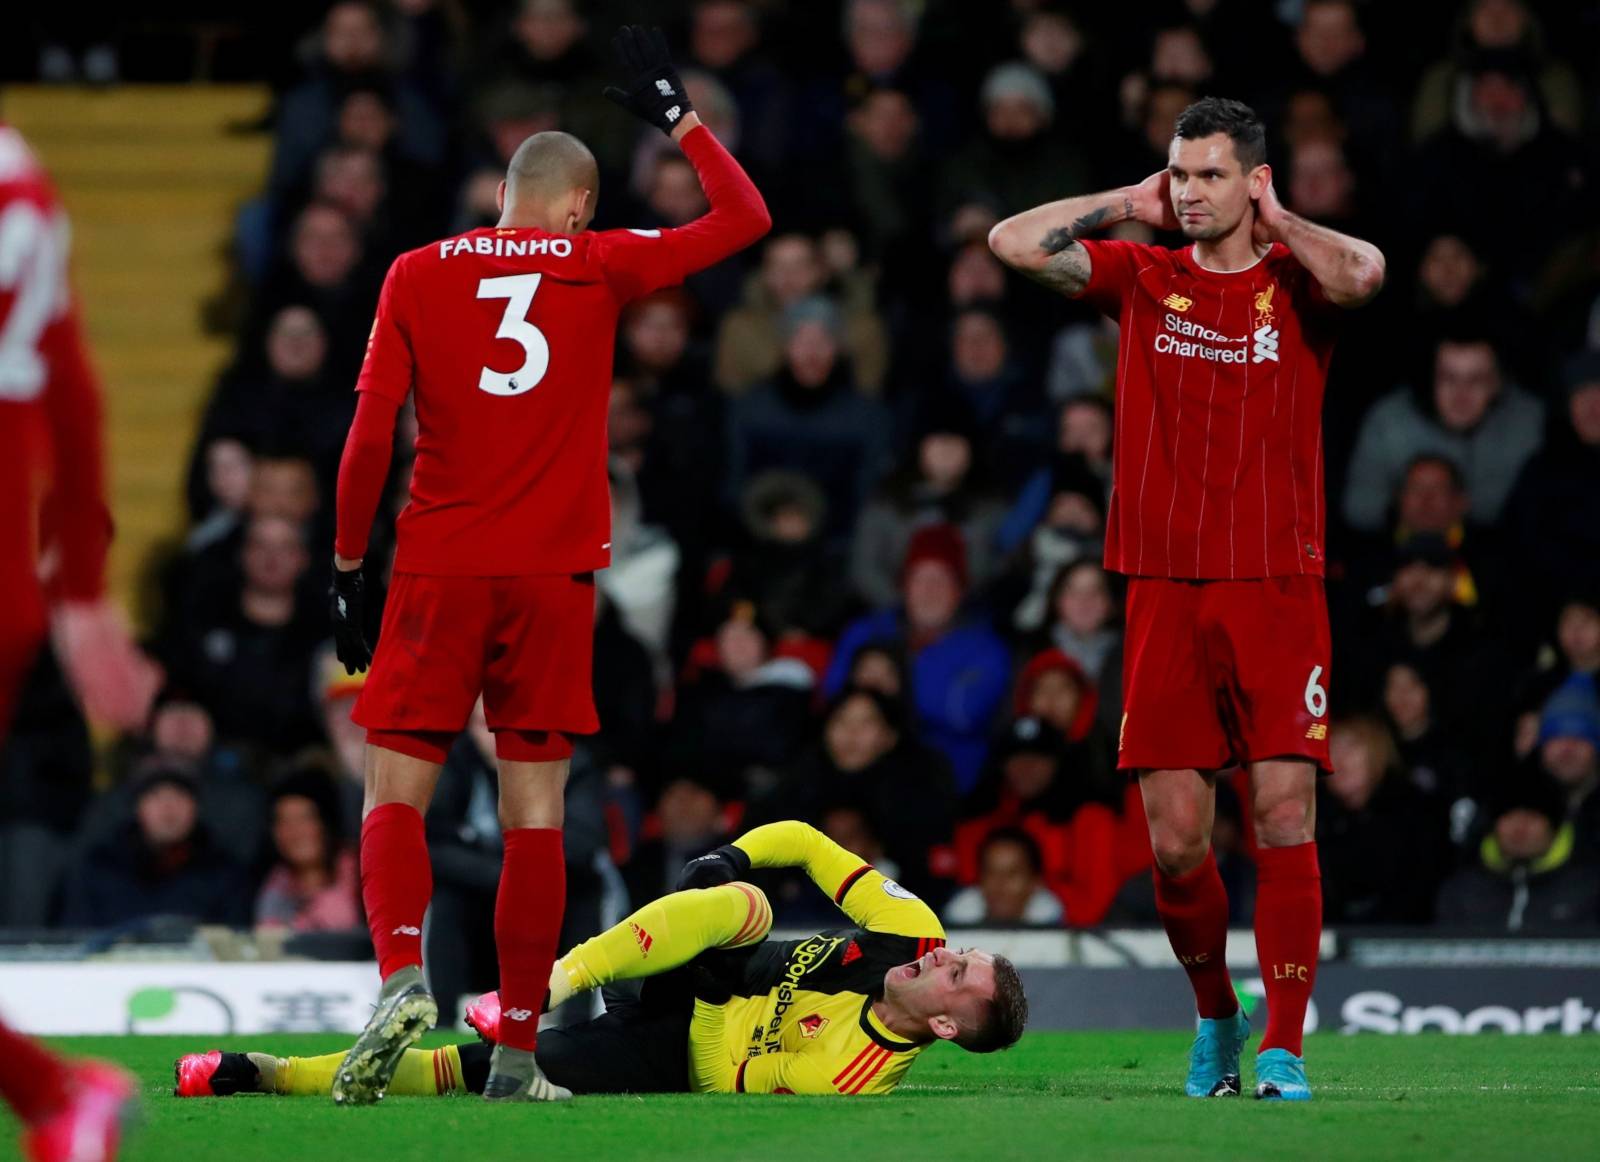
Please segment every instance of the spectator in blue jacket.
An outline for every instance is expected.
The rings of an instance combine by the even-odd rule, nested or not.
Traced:
[[[963,615],[962,607],[967,587],[966,550],[959,530],[949,525],[924,526],[912,536],[901,572],[903,606],[869,614],[850,624],[841,636],[825,681],[825,694],[831,698],[846,685],[856,653],[870,645],[893,643],[904,647],[911,660],[911,699],[922,740],[941,752],[951,764],[958,794],[965,794],[976,783],[986,757],[993,717],[1006,696],[1012,664],[1006,646],[982,618]]]

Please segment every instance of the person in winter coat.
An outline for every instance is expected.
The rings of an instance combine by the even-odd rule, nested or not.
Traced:
[[[275,860],[255,898],[255,926],[299,931],[354,931],[363,927],[357,854],[355,848],[341,841],[340,809],[337,788],[326,772],[310,767],[288,775],[273,788],[270,812],[271,850]]]
[[[1522,468],[1541,446],[1544,429],[1544,408],[1538,399],[1506,379],[1495,346],[1484,335],[1464,328],[1441,339],[1435,348],[1432,381],[1425,392],[1403,387],[1376,402],[1364,421],[1349,466],[1342,511],[1349,526],[1372,534],[1381,531],[1394,496],[1413,460],[1427,452],[1447,457],[1460,467],[1471,502],[1470,518],[1487,525],[1496,524]]]
[[[750,602],[735,602],[714,634],[714,652],[708,666],[692,666],[680,687],[668,754],[676,771],[693,771],[732,798],[743,799],[753,790],[769,784],[802,743],[808,727],[815,674],[800,658],[773,656],[777,633]]]
[[[1103,484],[1079,456],[1058,456],[1055,460],[1051,495],[1043,517],[1030,534],[1011,571],[1022,591],[1011,618],[1016,629],[1025,633],[1039,632],[1052,617],[1051,596],[1063,570],[1081,560],[1101,561],[1103,554],[1106,510]]]
[[[993,560],[993,540],[1004,511],[1001,501],[985,487],[985,473],[976,460],[975,441],[976,421],[969,406],[950,394],[940,394],[920,412],[912,460],[885,482],[857,520],[851,553],[850,577],[860,598],[875,609],[892,605],[899,597],[899,570],[914,530],[926,524],[952,524],[962,529],[973,586],[982,586],[989,577]]]
[[[1323,887],[1324,924],[1425,924],[1431,921],[1435,892],[1452,854],[1447,839],[1446,803],[1424,795],[1407,781],[1393,738],[1382,722],[1373,717],[1359,717],[1332,724],[1329,742],[1334,772],[1318,784],[1316,828]]]
[[[1099,692],[1094,681],[1077,660],[1060,650],[1048,647],[1031,657],[1020,672],[1015,683],[1012,710],[1017,717],[1037,717],[1059,734],[1070,751],[1070,765],[1079,780],[1077,791],[1087,801],[1096,801],[1119,810],[1127,794],[1136,784],[1117,773],[1115,748],[1098,715]]]
[[[962,883],[977,883],[981,872],[981,855],[987,838],[999,829],[1019,828],[1033,839],[1041,853],[1044,884],[1060,899],[1065,911],[1065,922],[1077,926],[1095,925],[1103,919],[1122,883],[1138,864],[1122,850],[1128,833],[1117,810],[1085,796],[1080,752],[1075,753],[1058,731],[1037,717],[1017,719],[998,744],[983,779],[963,807],[967,818],[956,827],[954,848],[957,873]]]
[[[1576,826],[1575,838],[1582,856],[1600,858],[1600,706],[1594,675],[1579,672],[1568,678],[1549,698],[1542,709],[1538,740],[1538,761],[1543,771],[1553,779],[1566,798],[1568,820]]]
[[[800,302],[824,295],[829,272],[818,244],[805,234],[777,234],[765,243],[760,271],[748,283],[743,303],[724,315],[717,335],[713,374],[716,385],[731,396],[742,396],[755,385],[781,371],[789,332],[785,314]],[[863,392],[875,396],[881,387],[888,362],[888,332],[872,305],[871,280],[860,277],[845,280],[840,297],[824,299],[839,312],[838,335],[842,352],[847,355]]]
[[[825,299],[809,298],[794,305],[784,314],[784,362],[777,374],[734,402],[730,409],[726,500],[735,506],[747,483],[765,470],[784,469],[803,473],[817,483],[827,498],[831,538],[847,541],[853,519],[890,463],[890,433],[887,413],[880,404],[861,395],[841,348],[842,320],[836,308]]]
[[[596,573],[596,582],[617,610],[625,627],[650,653],[659,679],[664,680],[670,671],[668,655],[676,601],[677,578],[681,557],[677,544],[663,527],[642,523],[640,497],[635,477],[624,461],[614,455],[608,465],[612,514],[611,561],[609,567]]]
[[[1437,919],[1442,924],[1518,932],[1557,933],[1591,929],[1600,919],[1600,870],[1576,856],[1573,825],[1566,820],[1566,806],[1560,786],[1536,771],[1525,770],[1502,787],[1493,812],[1494,825],[1480,847],[1478,865],[1458,872],[1445,883],[1438,900]]]
[[[745,821],[749,826],[791,818],[822,826],[824,813],[833,806],[849,803],[865,813],[870,830],[883,837],[886,855],[900,868],[900,882],[919,896],[936,900],[947,893],[952,870],[947,856],[955,815],[955,794],[948,766],[940,755],[912,737],[903,703],[874,690],[849,686],[830,702],[817,744],[791,765],[772,792],[752,803]]]
[[[1046,887],[1043,878],[1043,855],[1035,839],[1022,828],[999,828],[987,834],[980,849],[978,883],[960,890],[943,910],[943,921],[950,926],[1005,926],[1058,927],[1065,915],[1061,900]]]
[[[958,792],[970,791],[983,767],[994,715],[1004,698],[1011,667],[1009,651],[994,630],[979,616],[962,617],[962,606],[968,582],[965,547],[959,530],[947,524],[920,528],[911,538],[901,575],[903,603],[900,607],[867,614],[846,628],[837,645],[824,682],[824,695],[836,696],[844,687],[858,651],[867,645],[890,644],[901,646],[909,656],[914,715],[922,739],[944,756],[952,768]]]
[[[705,580],[706,599],[714,603],[751,602],[783,639],[785,653],[816,654],[819,673],[826,664],[832,640],[861,606],[839,579],[847,566],[844,550],[826,541],[827,502],[818,486],[802,473],[773,469],[750,480],[741,497],[740,514],[746,539],[727,556],[712,563]]]
[[[1591,351],[1572,360],[1564,369],[1566,419],[1547,446],[1527,463],[1506,507],[1505,522],[1510,559],[1515,560],[1524,602],[1543,630],[1543,618],[1551,616],[1563,595],[1583,588],[1600,591],[1600,506],[1593,502],[1600,493],[1600,351]]]
[[[198,922],[243,926],[249,918],[251,898],[244,870],[228,856],[201,819],[198,789],[188,769],[158,761],[137,774],[133,794],[133,815],[120,829],[88,850],[68,877],[62,924],[71,927],[95,928],[117,926],[154,916],[176,915]]]

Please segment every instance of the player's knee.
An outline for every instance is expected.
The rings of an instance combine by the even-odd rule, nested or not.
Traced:
[[[738,894],[740,906],[737,912],[738,925],[732,936],[718,946],[726,948],[738,948],[758,943],[766,938],[771,929],[773,920],[769,901],[761,889],[749,883],[735,881],[715,890],[730,890]]]
[[[1312,804],[1295,796],[1266,802],[1258,800],[1255,809],[1255,828],[1257,840],[1262,846],[1271,847],[1293,846],[1309,842],[1313,839]]]
[[[1204,861],[1209,845],[1208,837],[1196,830],[1160,829],[1152,832],[1151,840],[1154,862],[1161,873],[1169,877],[1183,876],[1196,868]]]

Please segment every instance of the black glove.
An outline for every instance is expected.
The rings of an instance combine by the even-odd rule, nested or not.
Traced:
[[[604,89],[604,96],[670,135],[685,115],[694,111],[672,62],[664,35],[660,29],[630,25],[620,28],[613,40],[613,49],[622,67],[629,75],[626,89],[609,86]]]
[[[713,887],[747,877],[750,871],[751,863],[749,856],[736,846],[728,844],[688,862],[684,867],[675,886],[678,891]]]
[[[689,974],[690,988],[695,999],[702,1000],[719,1005],[727,1004],[732,998],[732,989],[716,973],[707,966],[691,962]]]
[[[364,633],[365,616],[364,579],[361,569],[343,571],[335,567],[329,593],[331,618],[334,628],[336,655],[350,675],[366,671],[371,664],[372,652]]]

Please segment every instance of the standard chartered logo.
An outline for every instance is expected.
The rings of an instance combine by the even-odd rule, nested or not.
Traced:
[[[1200,359],[1204,361],[1227,363],[1245,363],[1247,338],[1227,335],[1183,318],[1178,314],[1168,312],[1163,319],[1164,331],[1156,336],[1154,347],[1156,352]]]
[[[1268,360],[1278,362],[1278,352],[1279,334],[1278,330],[1264,324],[1253,332],[1252,363],[1260,363]]]

